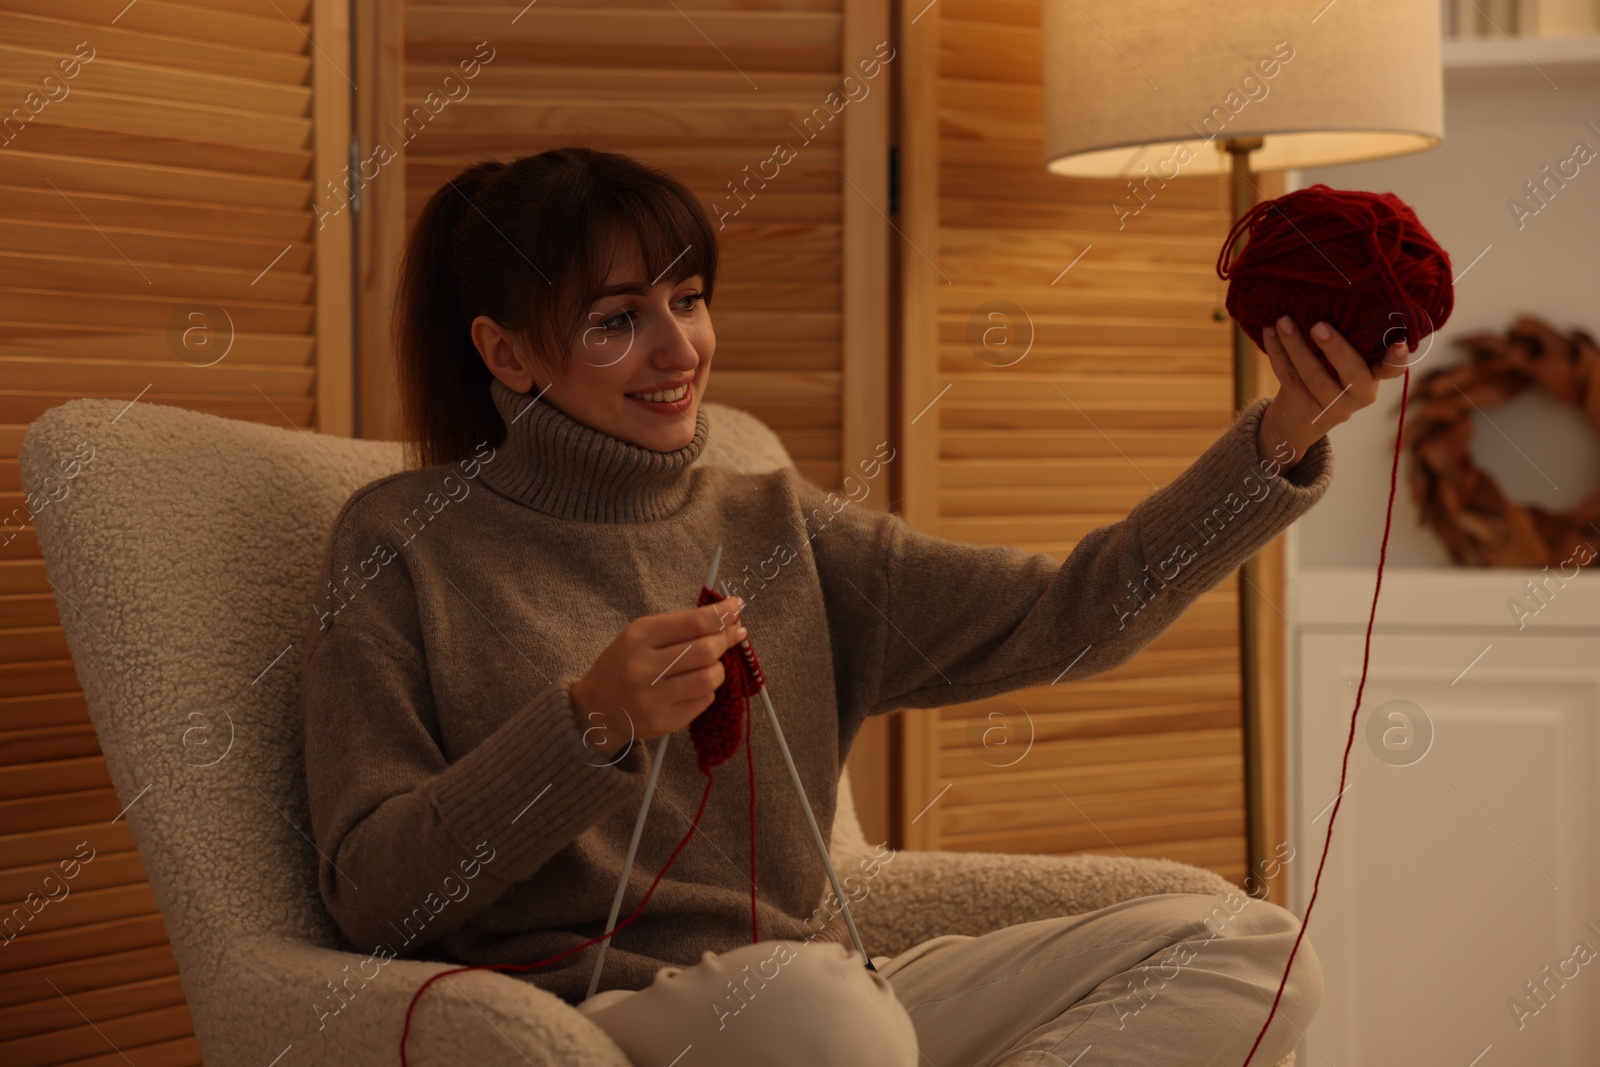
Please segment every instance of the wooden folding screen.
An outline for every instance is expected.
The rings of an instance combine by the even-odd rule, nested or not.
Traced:
[[[27,422],[75,395],[166,403],[273,424],[383,438],[396,430],[387,300],[396,252],[420,200],[466,162],[572,142],[627,151],[672,169],[725,214],[713,399],[750,410],[775,427],[809,478],[831,487],[889,435],[889,308],[903,302],[895,496],[879,485],[859,507],[896,506],[921,527],[956,537],[1065,552],[1091,527],[1120,518],[1151,486],[1173,477],[1227,423],[1227,340],[1208,263],[1226,227],[1217,183],[1180,178],[1121,232],[1110,204],[1124,189],[1045,176],[1039,151],[1038,0],[910,0],[891,39],[885,0],[712,0],[698,7],[540,0],[537,5],[357,0],[353,62],[344,4],[326,0],[60,0],[47,6],[0,0],[0,502],[9,517],[0,550],[0,903],[7,915],[84,841],[95,849],[66,900],[39,913],[0,952],[0,1063],[198,1063],[170,951],[78,693],[14,458]],[[1244,874],[1233,588],[1225,585],[1131,665],[1088,682],[1015,695],[1037,734],[1026,757],[1009,768],[982,739],[991,705],[900,715],[897,845],[1169,856]],[[971,314],[991,298],[1026,307],[1038,335],[1015,367],[976,360],[967,338]],[[883,734],[864,733],[851,764],[868,833],[887,823]],[[900,93],[901,209],[892,214],[887,163],[890,84]],[[347,235],[360,224],[354,299]],[[347,337],[359,316],[356,386]],[[374,166],[379,139],[395,154]]]
[[[681,177],[704,202],[718,225],[722,256],[713,310],[717,344],[707,399],[747,410],[775,429],[804,475],[830,489],[888,438],[888,103],[894,63],[886,0],[733,0],[710,6],[632,7],[575,0],[490,6],[372,0],[357,7],[358,39],[363,55],[359,159],[375,159],[361,193],[361,436],[398,437],[390,315],[392,281],[402,238],[426,198],[464,167],[484,158],[509,159],[559,145],[583,145],[631,154]],[[881,839],[887,830],[886,722],[874,721],[859,738],[850,763],[863,823]],[[888,507],[886,478],[856,507]]]
[[[50,505],[23,495],[16,457],[26,425],[45,410],[77,396],[180,406],[285,427],[350,431],[349,230],[325,197],[326,182],[341,173],[348,131],[347,22],[343,5],[321,0],[193,0],[57,0],[49,4],[0,0],[0,468],[0,765],[0,1064],[186,1065],[200,1062],[174,960],[79,691],[34,532],[30,508]],[[69,893],[41,908],[24,902],[61,896],[62,862],[70,864]],[[75,475],[94,478],[92,458]]]
[[[906,5],[900,22],[903,88],[901,121],[903,354],[898,428],[905,438],[904,511],[913,525],[945,536],[1067,555],[1085,532],[1123,518],[1139,500],[1183,470],[1231,421],[1229,334],[1213,262],[1228,228],[1226,189],[1217,178],[1180,177],[1141,201],[1123,181],[1066,179],[1044,171],[1039,0],[946,0]],[[1242,879],[1246,868],[1235,585],[1231,579],[1202,599],[1151,647],[1117,671],[900,719],[898,825],[910,847],[1169,857]]]

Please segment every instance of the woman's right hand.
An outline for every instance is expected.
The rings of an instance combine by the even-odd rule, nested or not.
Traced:
[[[748,631],[736,621],[744,605],[740,597],[731,597],[696,608],[640,617],[629,623],[597,658],[586,674],[572,683],[570,693],[580,731],[589,748],[609,760],[634,739],[647,740],[681,730],[707,708],[726,675],[720,659],[728,649],[744,639]]]

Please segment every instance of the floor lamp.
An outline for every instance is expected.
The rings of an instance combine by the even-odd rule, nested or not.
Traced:
[[[1192,0],[1042,0],[1043,161],[1050,172],[1071,177],[1104,179],[1122,230],[1137,230],[1142,214],[1161,212],[1161,190],[1170,180],[1230,174],[1231,220],[1236,220],[1258,200],[1250,170],[1300,169],[1379,159],[1432,148],[1444,138],[1438,0],[1329,0],[1326,6],[1267,0],[1231,0],[1226,6]],[[1282,799],[1268,795],[1259,655],[1261,613],[1257,558],[1239,572],[1239,613],[1242,715],[1249,871],[1260,872],[1269,856],[1267,812]],[[1252,401],[1255,346],[1235,324],[1232,329],[1234,410]]]

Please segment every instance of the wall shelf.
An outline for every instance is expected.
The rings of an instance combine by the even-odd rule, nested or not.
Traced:
[[[1442,41],[1441,60],[1445,78],[1451,86],[1498,85],[1552,81],[1559,88],[1563,77],[1579,76],[1600,77],[1600,35],[1535,38],[1486,38]]]

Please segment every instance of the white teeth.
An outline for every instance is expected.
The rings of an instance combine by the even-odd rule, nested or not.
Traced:
[[[667,392],[656,391],[652,392],[629,394],[646,400],[660,402],[672,402],[680,399],[686,394],[688,387],[686,384]]]

